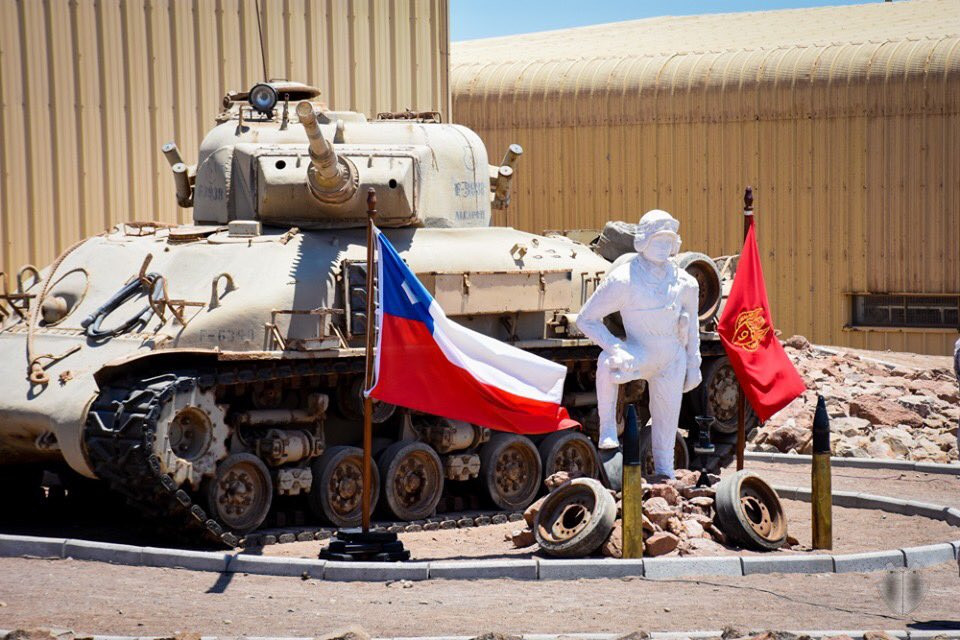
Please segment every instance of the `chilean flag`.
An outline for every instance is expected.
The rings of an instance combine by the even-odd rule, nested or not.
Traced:
[[[461,326],[447,318],[440,307],[402,260],[384,234],[375,228],[378,276],[377,346],[373,387],[366,394],[379,400],[431,414],[464,421],[497,430],[526,434],[544,433],[579,425],[560,404],[566,372],[566,367]]]
[[[806,385],[782,347],[774,331],[755,232],[755,224],[752,216],[728,299],[718,326],[718,333],[744,393],[760,420],[765,421],[805,391]]]

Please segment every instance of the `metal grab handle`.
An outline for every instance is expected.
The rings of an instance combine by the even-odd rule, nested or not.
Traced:
[[[18,293],[24,293],[25,291],[23,283],[25,273],[29,272],[33,274],[34,278],[34,282],[32,286],[41,282],[42,280],[39,270],[34,266],[28,263],[19,270],[16,277]]]
[[[212,289],[210,302],[208,306],[211,309],[218,307],[220,299],[228,293],[237,289],[234,280],[230,274],[226,272],[222,272],[213,278],[211,288]],[[220,281],[226,279],[226,285],[221,296],[218,291]]]

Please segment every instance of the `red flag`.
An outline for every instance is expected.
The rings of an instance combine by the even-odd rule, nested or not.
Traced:
[[[765,421],[803,392],[806,385],[784,351],[774,332],[755,233],[754,222],[751,217],[749,230],[746,237],[731,290],[718,326],[718,332],[745,395],[761,421]]]

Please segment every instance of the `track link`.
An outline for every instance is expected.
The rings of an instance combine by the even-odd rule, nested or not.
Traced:
[[[190,542],[205,541],[235,547],[240,544],[240,537],[209,516],[185,490],[179,488],[171,476],[162,472],[160,459],[154,452],[156,426],[163,406],[175,393],[189,391],[198,384],[196,375],[171,373],[136,381],[121,381],[103,388],[88,413],[84,436],[88,457],[97,476],[107,482],[112,490],[126,497],[130,504],[170,535]]]

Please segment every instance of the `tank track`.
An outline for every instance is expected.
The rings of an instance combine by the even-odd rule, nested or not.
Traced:
[[[84,441],[89,461],[97,477],[106,482],[112,491],[122,496],[162,533],[188,544],[221,545],[231,548],[261,544],[273,536],[264,527],[243,537],[215,519],[168,475],[161,470],[161,461],[154,451],[156,427],[163,406],[176,392],[187,392],[198,386],[204,390],[214,386],[324,374],[328,370],[343,373],[360,371],[363,364],[340,360],[320,373],[315,363],[248,365],[217,370],[172,372],[136,379],[117,379],[103,385],[88,414],[84,432]],[[330,530],[307,526],[302,529],[282,528],[284,541],[319,539]],[[472,526],[447,517],[432,517],[427,529],[488,525],[489,517],[479,517]],[[714,464],[722,463],[732,458],[732,445],[718,443]],[[377,527],[396,531],[418,526],[412,523],[382,522]],[[517,514],[493,511],[485,515],[516,518]]]
[[[163,406],[177,391],[188,391],[198,384],[195,376],[170,373],[135,382],[127,381],[104,387],[89,410],[84,436],[88,457],[96,475],[108,483],[112,490],[126,497],[129,503],[163,530],[177,538],[192,542],[199,540],[235,547],[240,545],[240,537],[209,516],[201,506],[195,503],[187,492],[179,488],[171,476],[161,471],[161,462],[154,452],[155,429]]]

